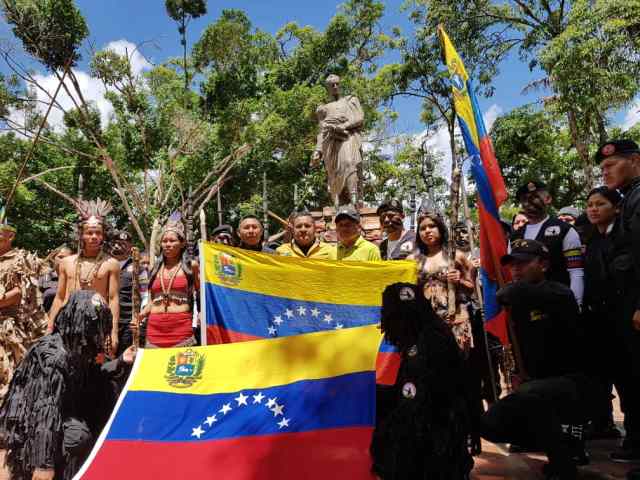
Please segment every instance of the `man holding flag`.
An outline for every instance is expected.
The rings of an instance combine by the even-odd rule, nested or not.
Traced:
[[[534,241],[526,240],[507,256],[504,232],[500,224],[499,207],[507,198],[505,185],[491,145],[470,80],[462,61],[441,25],[438,31],[451,77],[453,103],[468,154],[471,158],[471,170],[477,185],[480,229],[481,267],[486,317],[486,329],[501,339],[504,345],[510,340],[513,344],[519,375],[531,382],[525,382],[514,392],[493,405],[483,417],[483,436],[494,442],[510,441],[543,449],[548,455],[550,463],[545,472],[547,479],[567,480],[576,478],[576,460],[588,462],[582,450],[581,430],[577,424],[584,419],[579,416],[581,393],[589,392],[588,381],[577,382],[571,375],[585,377],[574,368],[562,369],[558,361],[552,361],[553,368],[543,372],[534,370],[527,379],[527,361],[523,363],[515,328],[507,328],[509,320],[497,301],[499,295],[503,304],[522,310],[519,318],[526,317],[525,325],[529,326],[527,341],[529,357],[535,352],[541,359],[548,350],[548,346],[554,338],[540,326],[546,314],[539,311],[546,304],[538,299],[530,305],[523,305],[527,298],[516,289],[518,285],[537,286],[544,281],[547,247]],[[497,292],[498,287],[504,287],[505,279],[501,264],[510,265],[518,282]],[[515,254],[527,256],[529,263],[525,272],[513,267]],[[548,318],[567,321],[568,315],[555,312]],[[563,435],[560,421],[571,424],[569,435]],[[577,318],[578,310],[573,295],[568,294],[573,305],[572,318]],[[574,340],[571,329],[566,329],[568,335],[562,339],[570,343]],[[580,434],[576,442],[571,437],[575,430]],[[539,342],[532,342],[530,337],[538,338]]]

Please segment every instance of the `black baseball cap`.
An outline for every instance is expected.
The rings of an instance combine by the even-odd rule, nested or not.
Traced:
[[[546,185],[542,182],[538,181],[528,181],[528,182],[520,186],[516,192],[516,198],[520,199],[519,198],[524,195],[531,192],[539,191],[547,189]]]
[[[528,261],[537,258],[548,258],[549,254],[548,248],[542,243],[536,240],[522,239],[514,241],[511,245],[511,253],[503,256],[500,263],[504,266],[518,260],[523,260]]]
[[[605,143],[598,148],[595,157],[596,162],[600,163],[607,158],[616,155],[634,153],[640,153],[640,149],[637,143],[631,140],[612,140]]]
[[[376,214],[379,216],[388,211],[396,211],[400,213],[404,213],[402,204],[399,200],[395,199],[387,199],[377,208]]]
[[[339,207],[335,217],[335,222],[338,222],[341,218],[345,217],[360,223],[360,215],[354,206],[350,205],[344,205]]]

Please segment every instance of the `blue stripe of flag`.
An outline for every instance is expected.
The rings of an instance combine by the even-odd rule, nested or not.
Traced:
[[[355,426],[372,426],[375,418],[375,372],[361,372],[329,378],[302,381],[286,385],[260,389],[249,389],[232,393],[200,395],[144,391],[128,391],[106,438],[110,440],[131,440],[175,442],[212,440],[247,436],[286,433]],[[281,415],[267,406],[267,402],[272,399],[283,408]],[[246,406],[239,401],[240,394],[246,397]],[[231,408],[226,414],[221,411],[226,404]],[[201,429],[203,433],[194,436],[194,429]],[[288,426],[278,425],[284,419],[288,420]]]

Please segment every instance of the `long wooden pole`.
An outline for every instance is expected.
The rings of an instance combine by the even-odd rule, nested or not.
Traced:
[[[475,277],[474,287],[481,314],[482,322],[482,330],[484,339],[485,353],[487,359],[490,376],[491,386],[494,402],[499,399],[496,383],[496,374],[494,370],[489,348],[487,331],[484,325],[484,301],[481,287],[479,273]],[[469,245],[472,253],[475,249],[475,242],[473,234],[473,224],[471,220],[470,210],[466,193],[465,180],[463,176],[460,183],[461,191],[461,198],[466,225],[469,237]]]
[[[66,77],[72,62],[71,58],[66,65],[62,76],[45,114],[41,121],[38,129],[28,152],[24,159],[15,181],[5,203],[5,208],[7,212],[12,201],[18,186],[20,184],[28,163],[32,158],[44,127],[58,95],[63,86]]]
[[[448,261],[450,270],[455,268],[456,248],[454,238],[455,231],[454,228],[458,220],[459,206],[459,192],[461,175],[459,166],[457,164],[455,149],[455,140],[451,131],[452,137],[450,140],[452,153],[452,173],[450,191],[449,241],[448,250]],[[450,318],[454,317],[457,309],[456,300],[456,286],[452,281],[448,281],[448,313]]]

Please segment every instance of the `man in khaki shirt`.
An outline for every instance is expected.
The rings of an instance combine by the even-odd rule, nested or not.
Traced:
[[[330,258],[334,260],[349,261],[381,261],[380,251],[376,245],[364,239],[361,235],[360,216],[357,210],[351,205],[344,205],[339,208],[335,218],[336,230],[338,243]]]

